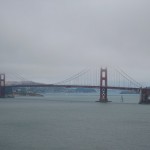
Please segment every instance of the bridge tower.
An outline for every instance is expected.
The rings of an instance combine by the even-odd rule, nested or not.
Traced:
[[[5,96],[5,74],[0,74],[0,98],[4,98]]]
[[[150,89],[148,88],[141,88],[140,91],[140,99],[139,104],[150,104]]]
[[[100,97],[99,101],[102,102],[108,102],[107,95],[107,68],[103,69],[104,68],[101,68],[100,73]]]

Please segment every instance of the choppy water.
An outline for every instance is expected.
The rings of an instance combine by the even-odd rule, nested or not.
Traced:
[[[20,97],[13,99],[0,99],[0,150],[111,150],[150,150],[150,105],[138,105],[138,95],[124,96],[124,103],[120,102],[120,96],[112,96],[108,98],[114,102],[105,104],[95,102],[98,98],[98,96],[84,95],[49,95],[43,98],[41,97],[37,98],[33,97],[27,98]]]

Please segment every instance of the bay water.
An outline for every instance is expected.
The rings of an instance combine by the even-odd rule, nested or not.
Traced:
[[[21,97],[0,99],[0,150],[149,150],[150,148],[150,105],[142,105],[138,104],[139,100],[139,95],[124,95],[122,102],[120,95],[113,95],[108,97],[111,102],[109,103],[103,103],[95,102],[99,99],[99,95],[85,94],[48,94],[43,97]]]

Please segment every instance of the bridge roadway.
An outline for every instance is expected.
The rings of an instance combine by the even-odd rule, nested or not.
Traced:
[[[86,85],[64,85],[50,84],[24,84],[20,85],[7,85],[4,87],[58,87],[73,88],[96,88],[100,89],[101,87],[101,86]],[[106,87],[102,87],[104,88],[110,89],[123,90],[132,90],[139,91],[140,90],[140,86],[139,88],[133,87],[118,87],[112,86],[108,86]]]

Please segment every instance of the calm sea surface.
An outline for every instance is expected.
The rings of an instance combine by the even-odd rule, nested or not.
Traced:
[[[102,103],[94,102],[98,99],[98,95],[60,95],[48,95],[44,97],[20,97],[7,99],[0,99],[0,150],[150,150],[150,105],[139,105],[138,103],[139,99],[138,95],[127,95],[123,97],[125,101],[121,102],[120,96],[109,96],[109,100],[113,101],[110,103]]]

